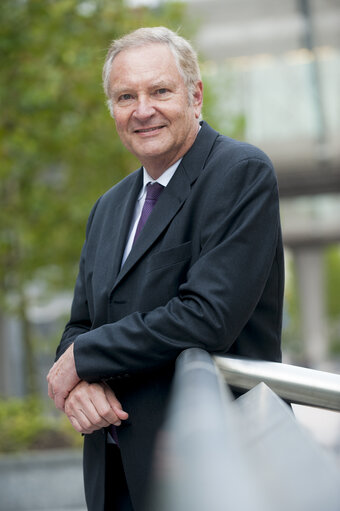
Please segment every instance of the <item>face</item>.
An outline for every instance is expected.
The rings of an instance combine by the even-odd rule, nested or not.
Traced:
[[[200,115],[202,103],[202,83],[198,81],[193,99],[189,101],[188,90],[177,67],[175,59],[171,51],[165,44],[150,44],[139,48],[134,48],[122,51],[114,59],[110,76],[110,86],[114,117],[117,131],[123,143],[131,153],[136,156],[154,178],[158,177],[169,167],[185,154],[194,142],[198,129],[198,120]]]

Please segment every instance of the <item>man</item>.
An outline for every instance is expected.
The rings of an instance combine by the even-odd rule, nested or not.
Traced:
[[[212,353],[231,353],[252,358],[279,361],[283,286],[283,259],[276,178],[270,161],[259,149],[220,135],[200,119],[202,103],[202,83],[195,53],[187,41],[163,27],[138,30],[114,42],[109,49],[103,72],[104,87],[119,136],[129,151],[138,157],[143,167],[121,181],[98,200],[90,215],[75,289],[70,321],[66,327],[57,352],[57,360],[48,375],[49,393],[58,408],[65,411],[76,430],[85,434],[84,467],[86,497],[89,510],[118,509],[142,510],[147,490],[154,443],[164,415],[176,358],[183,349],[198,346]],[[140,224],[151,213],[142,229]]]

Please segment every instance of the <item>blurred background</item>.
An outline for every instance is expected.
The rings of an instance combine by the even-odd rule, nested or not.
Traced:
[[[199,53],[205,87],[204,118],[224,134],[248,141],[262,148],[273,160],[278,177],[286,258],[286,282],[283,336],[284,362],[339,372],[340,366],[340,4],[339,0],[194,0],[184,2],[152,0],[2,0],[0,4],[0,153],[0,397],[0,452],[42,446],[42,427],[49,447],[49,418],[34,423],[32,416],[54,414],[47,403],[45,378],[68,315],[87,218],[93,203],[102,193],[137,167],[138,163],[121,145],[106,107],[101,85],[101,70],[108,45],[112,39],[141,26],[165,25],[191,40]],[[65,425],[60,424],[58,431],[61,446],[73,442]],[[19,429],[26,420],[36,424],[32,431]]]

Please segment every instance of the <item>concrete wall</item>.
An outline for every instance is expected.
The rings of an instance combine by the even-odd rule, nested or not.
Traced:
[[[0,456],[0,511],[86,511],[83,486],[82,465],[82,455],[81,451],[66,450],[54,451],[49,451]]]

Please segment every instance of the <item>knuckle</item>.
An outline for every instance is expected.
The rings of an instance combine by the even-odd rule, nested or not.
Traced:
[[[72,397],[79,400],[82,396],[83,392],[82,394],[82,389],[78,387],[77,387],[73,390],[72,395]]]
[[[93,424],[99,427],[101,427],[103,423],[103,421],[102,417],[99,416],[97,417],[93,420]]]
[[[99,413],[101,416],[106,418],[106,417],[110,416],[112,410],[109,404],[107,403],[101,406],[99,410]]]
[[[70,410],[74,410],[76,408],[76,404],[77,400],[76,400],[74,395],[72,393],[67,399],[65,405],[65,411],[66,409]]]
[[[64,410],[66,415],[69,416],[73,414],[72,412],[75,410],[75,406],[74,408],[73,403],[71,397],[70,399],[67,399],[65,403],[65,407]]]
[[[89,395],[90,395],[92,399],[96,399],[99,393],[100,391],[101,393],[101,388],[99,386],[91,385],[88,389]]]

